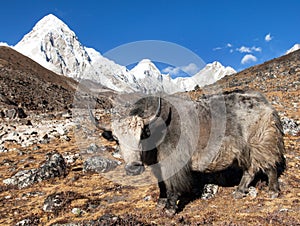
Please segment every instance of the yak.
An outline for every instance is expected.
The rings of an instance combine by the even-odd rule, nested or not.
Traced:
[[[104,137],[108,139],[115,139],[119,146],[121,154],[125,162],[125,170],[128,175],[140,175],[144,170],[146,165],[150,166],[158,181],[160,192],[158,204],[172,214],[178,210],[178,201],[183,193],[191,191],[193,182],[192,178],[193,172],[207,173],[218,172],[234,166],[242,170],[242,177],[234,194],[234,198],[243,198],[247,192],[249,185],[260,171],[268,177],[269,195],[273,199],[279,196],[278,167],[285,163],[284,152],[283,129],[277,112],[260,92],[252,91],[244,91],[240,90],[211,95],[204,95],[196,101],[192,101],[177,95],[165,96],[161,95],[141,98],[133,104],[126,106],[127,112],[112,119],[111,126],[101,125],[90,110],[90,116],[92,120],[100,129],[104,130]]]

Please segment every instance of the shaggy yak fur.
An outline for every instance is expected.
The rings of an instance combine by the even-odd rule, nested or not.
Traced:
[[[193,109],[197,112],[198,119],[189,119],[191,123],[198,120],[198,130],[190,131],[189,127],[180,123],[192,115],[187,104],[175,102],[179,105],[175,107],[171,97],[166,98],[148,97],[141,99],[130,107],[130,111],[124,116],[112,121],[111,131],[120,146],[120,150],[126,164],[125,169],[128,175],[136,175],[142,173],[145,165],[152,167],[153,172],[157,178],[160,190],[159,205],[165,207],[169,213],[176,213],[178,200],[182,194],[191,191],[193,182],[192,176],[194,172],[209,173],[221,171],[236,165],[243,173],[239,184],[234,194],[234,198],[242,198],[247,192],[248,187],[258,172],[264,173],[268,178],[270,197],[275,198],[279,195],[278,172],[278,167],[285,164],[284,153],[283,130],[278,114],[262,94],[252,91],[234,91],[218,95],[204,96],[197,101],[191,101]],[[148,107],[153,105],[152,114],[158,105],[155,115],[151,120],[145,120]],[[224,125],[224,131],[221,137],[212,138],[217,130]],[[191,143],[197,141],[194,149]],[[178,141],[184,136],[183,142]],[[224,109],[220,106],[224,103]],[[185,109],[181,112],[180,107]]]

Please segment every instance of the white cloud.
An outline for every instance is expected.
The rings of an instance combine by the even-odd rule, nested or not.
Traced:
[[[196,74],[199,70],[198,66],[196,64],[192,63],[191,63],[186,66],[181,67],[181,70],[190,75],[192,75]]]
[[[185,66],[177,67],[173,67],[169,66],[169,67],[163,69],[162,72],[165,73],[169,73],[171,75],[175,75],[175,76],[180,74],[181,71],[182,73],[182,71],[190,75],[194,75],[195,74],[200,70],[196,64],[192,63],[189,64]]]
[[[238,52],[243,53],[249,53],[256,52],[260,52],[263,50],[261,49],[263,48],[254,46],[250,47],[242,46],[241,47],[236,49]]]
[[[221,50],[223,48],[221,47],[217,47],[213,48],[213,51]]]
[[[227,43],[225,46],[221,47],[217,47],[213,48],[213,51],[222,50],[222,49],[231,48],[233,45],[231,43]]]
[[[237,48],[237,52],[238,51],[241,53],[251,53],[251,49],[248,47],[242,46],[239,48]]]
[[[250,49],[256,52],[262,52],[262,48],[260,47],[256,47],[254,46]]]
[[[265,41],[268,42],[272,40],[273,38],[269,32],[265,37]]]
[[[256,62],[257,60],[257,58],[253,55],[251,54],[247,54],[242,58],[241,62],[242,64],[246,64],[252,62]]]
[[[162,71],[163,73],[167,73],[171,75],[178,75],[180,71],[180,67],[173,67],[169,66],[169,67],[163,69]]]

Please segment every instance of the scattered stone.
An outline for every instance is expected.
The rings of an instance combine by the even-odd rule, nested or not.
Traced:
[[[5,117],[10,118],[8,119],[12,119],[16,118],[17,113],[15,109],[9,109],[5,111]]]
[[[37,145],[38,146],[35,146],[31,149],[34,151],[36,151],[40,149],[41,147]]]
[[[45,199],[43,207],[43,211],[48,212],[54,212],[59,209],[63,208],[65,204],[63,198],[64,193],[56,193],[58,194],[54,194],[50,195]]]
[[[49,138],[48,134],[45,134],[42,138],[42,140],[40,140],[41,145],[42,144],[46,144],[50,143],[50,136]]]
[[[40,219],[35,216],[31,216],[33,217],[29,217],[20,221],[15,224],[15,226],[32,226],[39,225],[40,221]]]
[[[150,201],[152,199],[151,195],[147,195],[149,196],[144,197],[144,201]]]
[[[8,149],[4,147],[0,146],[0,153],[4,153],[8,152]]]
[[[206,184],[203,189],[202,196],[201,194],[201,199],[204,199],[205,200],[213,198],[216,194],[218,190],[218,185],[212,184]]]
[[[74,200],[77,198],[80,198],[81,196],[74,192],[69,191],[67,192],[63,192],[51,194],[52,195],[47,196],[45,200],[42,208],[44,212],[50,212],[57,213],[62,210]]]
[[[90,145],[87,149],[87,153],[94,153],[98,151],[99,147],[97,144],[94,143],[90,144]]]
[[[71,154],[67,153],[63,156],[65,160],[65,161],[67,164],[71,164],[75,162],[75,161],[81,157],[80,154]]]
[[[283,117],[281,120],[282,122],[284,134],[289,134],[293,136],[297,136],[300,132],[300,126],[296,121],[292,119],[287,117]]]
[[[24,188],[41,181],[56,177],[65,176],[67,171],[67,168],[63,157],[59,153],[55,152],[51,152],[46,154],[46,162],[43,164],[37,169],[23,170],[16,173],[13,177],[3,180],[3,182],[7,185],[13,185],[18,187],[19,188]]]
[[[256,188],[252,186],[250,188],[249,186],[248,195],[249,196],[253,198],[256,198],[258,193]]]
[[[71,212],[75,215],[79,216],[83,214],[83,211],[79,208],[73,208]]]
[[[87,158],[84,164],[83,168],[84,172],[91,172],[104,173],[110,171],[114,169],[119,165],[122,164],[118,161],[117,161],[101,157],[102,156],[92,156],[88,158]]]
[[[19,108],[21,107],[17,108],[16,112],[17,110],[17,114],[18,118],[27,118],[27,114],[24,112],[23,108]]]
[[[59,138],[62,140],[64,140],[68,142],[72,139],[68,136],[66,135],[65,135],[64,135]]]
[[[112,156],[117,159],[122,159],[122,157],[120,153],[116,152],[112,153]]]

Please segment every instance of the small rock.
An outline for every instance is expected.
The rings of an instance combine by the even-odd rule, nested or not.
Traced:
[[[18,118],[26,118],[27,116],[27,115],[22,108],[18,107],[20,108],[17,108],[17,114]]]
[[[148,197],[147,195],[144,199],[144,201],[150,201],[152,198],[150,194]]]
[[[41,145],[42,144],[46,144],[50,143],[50,136],[49,138],[48,134],[45,134],[42,138],[42,140],[40,140]]]
[[[65,135],[60,137],[61,140],[64,140],[68,142],[72,139],[69,137],[69,136]]]
[[[79,216],[82,215],[83,211],[79,208],[73,208],[71,212],[75,215]]]
[[[43,207],[42,208],[44,212],[53,212],[57,213],[61,210],[63,209],[75,199],[78,195],[78,194],[74,192],[69,191],[67,192],[54,193],[46,197],[46,198],[44,201]]]
[[[83,171],[84,170],[86,172],[93,172],[102,173],[110,171],[114,169],[119,165],[122,164],[118,161],[104,158],[100,156],[91,156],[93,157],[89,157],[84,163]]]
[[[4,153],[8,152],[8,149],[1,146],[0,147],[0,153]]]
[[[118,152],[113,152],[112,155],[113,157],[118,159],[122,159],[122,155]]]
[[[31,149],[34,151],[36,151],[40,149],[42,147],[39,146],[35,146]]]
[[[80,155],[78,154],[67,154],[63,156],[67,164],[71,164],[75,162],[76,160],[80,158]]]
[[[203,192],[201,196],[201,199],[210,199],[214,197],[218,190],[218,185],[212,184],[206,184],[203,189]]]
[[[44,212],[54,212],[56,210],[63,208],[64,204],[65,204],[64,199],[62,195],[64,193],[57,193],[59,194],[54,194],[50,195],[45,199],[44,203],[43,208],[42,208]]]
[[[64,159],[59,153],[55,152],[51,152],[46,154],[46,162],[38,168],[37,169],[23,170],[16,173],[13,177],[3,180],[3,184],[4,183],[8,185],[15,185],[19,187],[20,188],[24,188],[41,181],[56,177],[65,176],[67,169]]]
[[[292,119],[287,117],[283,117],[281,120],[283,128],[284,134],[289,134],[293,136],[297,136],[297,135],[300,131],[300,126],[296,121]]]
[[[26,226],[39,225],[40,221],[40,219],[35,216],[34,216],[27,218],[20,221],[15,224],[15,226]]]
[[[252,186],[250,188],[249,186],[248,194],[250,197],[255,198],[256,198],[258,193],[256,188]]]
[[[98,152],[96,151],[100,148],[99,147],[97,144],[94,143],[90,144],[90,145],[87,149],[87,153],[93,153]]]

